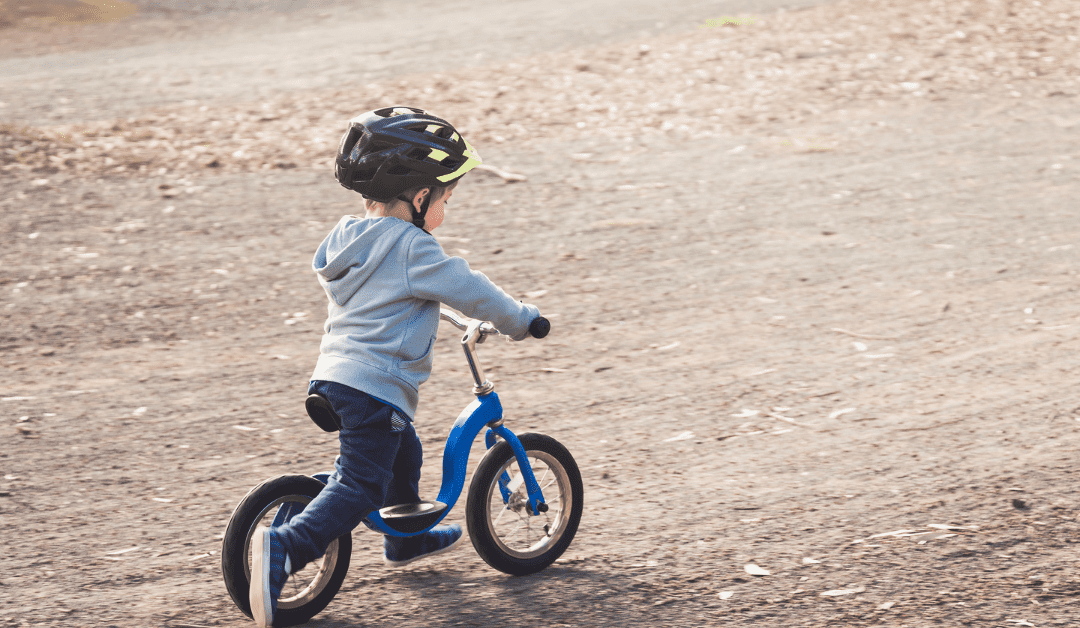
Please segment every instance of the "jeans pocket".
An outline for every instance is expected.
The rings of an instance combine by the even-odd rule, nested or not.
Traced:
[[[394,409],[373,400],[362,411],[355,411],[342,414],[342,426],[351,430],[377,430],[381,432],[388,432],[391,428],[391,416]]]

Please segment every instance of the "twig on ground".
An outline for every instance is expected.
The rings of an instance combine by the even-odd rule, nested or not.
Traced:
[[[838,328],[831,328],[832,331],[844,334],[850,336],[864,339],[881,340],[895,340],[899,338],[896,336],[885,336],[877,335],[861,334]]]
[[[818,429],[816,426],[799,422],[793,419],[776,414],[775,413],[765,412],[764,415],[774,419],[789,423],[797,426],[809,428],[814,429]]]
[[[921,431],[928,430],[943,426],[961,422],[971,417],[968,416],[964,416],[951,420],[938,422],[931,425],[918,427],[900,428],[896,431]]]
[[[512,173],[490,165],[482,164],[475,167],[475,170],[487,172],[503,178],[507,182],[526,181],[527,177],[524,175]]]

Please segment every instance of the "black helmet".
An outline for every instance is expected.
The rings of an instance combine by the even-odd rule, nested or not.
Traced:
[[[352,119],[341,141],[336,161],[335,177],[342,186],[361,194],[367,199],[384,202],[397,198],[409,204],[413,214],[413,223],[421,227],[432,195],[426,197],[419,213],[412,206],[412,199],[405,198],[401,193],[412,188],[428,186],[446,187],[483,162],[480,156],[448,122],[417,108],[394,106],[367,112]]]

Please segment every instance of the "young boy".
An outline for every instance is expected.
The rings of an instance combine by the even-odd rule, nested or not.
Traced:
[[[312,265],[330,301],[319,358],[308,391],[325,396],[341,419],[340,452],[328,484],[305,510],[286,524],[272,529],[259,527],[252,540],[253,563],[249,596],[254,619],[260,627],[272,626],[277,601],[288,575],[320,557],[333,540],[357,527],[370,512],[387,506],[420,501],[418,487],[422,457],[421,444],[411,423],[417,407],[419,385],[429,377],[442,302],[471,317],[491,321],[500,332],[522,341],[540,310],[514,300],[463,259],[446,255],[430,232],[442,224],[448,200],[461,177],[482,160],[448,122],[412,107],[389,107],[354,117],[340,144],[335,173],[341,185],[365,196],[366,217],[344,216],[316,251]],[[422,536],[384,539],[385,563],[395,567],[458,547],[463,538],[460,525],[439,525]]]

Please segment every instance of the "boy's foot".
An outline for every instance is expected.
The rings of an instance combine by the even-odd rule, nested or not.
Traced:
[[[438,525],[424,534],[413,537],[384,537],[384,563],[389,566],[400,567],[420,559],[444,553],[454,549],[463,542],[463,533],[459,524]]]
[[[249,589],[249,598],[253,619],[260,628],[273,627],[274,615],[277,609],[277,602],[284,584],[288,577],[291,567],[289,558],[282,543],[269,528],[260,526],[252,537],[252,565]]]

